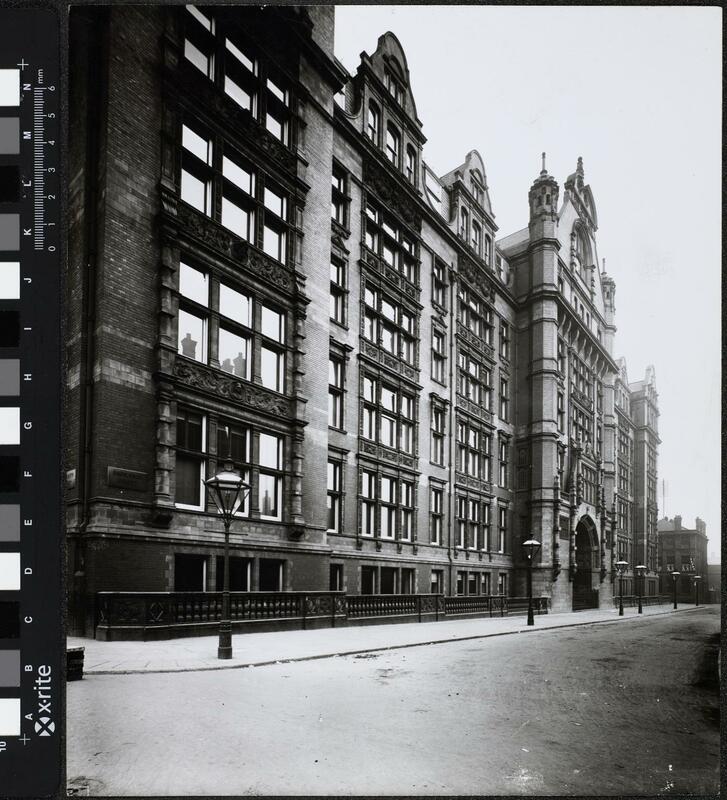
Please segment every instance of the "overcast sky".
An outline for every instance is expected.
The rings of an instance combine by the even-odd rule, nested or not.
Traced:
[[[540,170],[540,153],[547,151],[547,168],[561,185],[583,156],[586,183],[591,184],[598,216],[597,249],[616,285],[616,356],[625,356],[630,382],[643,378],[647,364],[655,367],[660,409],[659,516],[681,514],[685,525],[693,528],[696,515],[707,521],[710,563],[720,559],[721,289],[721,9],[699,7],[600,7],[338,6],[335,54],[354,73],[362,50],[373,54],[379,35],[390,29],[399,38],[408,60],[414,97],[427,140],[423,156],[439,176],[460,164],[470,149],[478,149],[483,158],[500,238],[528,225],[527,191]]]

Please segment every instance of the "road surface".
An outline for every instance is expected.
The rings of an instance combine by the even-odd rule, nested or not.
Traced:
[[[274,795],[297,794],[515,795],[716,794],[719,786],[719,701],[716,666],[720,611],[714,607],[683,613],[635,620],[625,624],[603,624],[311,661],[215,672],[92,676],[68,684],[68,785],[70,791],[95,795]]]

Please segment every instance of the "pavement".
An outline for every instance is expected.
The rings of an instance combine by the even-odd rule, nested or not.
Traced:
[[[620,617],[616,608],[536,615],[534,627],[527,627],[525,615],[499,617],[448,619],[440,622],[371,625],[319,629],[236,634],[232,637],[233,659],[223,661],[217,660],[217,636],[194,637],[151,642],[133,641],[107,642],[68,636],[67,647],[84,647],[84,674],[91,675],[185,672],[244,668],[444,643],[597,624],[625,624],[648,617],[685,613],[695,610],[695,606],[681,605],[676,612],[669,604],[659,606],[646,606],[640,616],[635,608],[624,608],[624,616]]]

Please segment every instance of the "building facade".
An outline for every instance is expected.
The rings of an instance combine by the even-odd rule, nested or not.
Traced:
[[[714,570],[708,569],[707,556],[707,546],[706,523],[697,516],[694,529],[686,528],[682,525],[682,517],[676,514],[673,519],[665,517],[657,521],[663,593],[669,594],[673,592],[672,574],[675,570],[680,573],[676,585],[677,598],[686,602],[694,601],[695,597],[694,577],[701,576],[700,595],[705,602],[710,587],[718,592],[721,584],[719,577],[714,583]]]
[[[86,7],[71,14],[71,117],[66,372],[66,489],[70,627],[92,635],[97,591],[215,591],[223,586],[223,529],[202,483],[229,458],[252,488],[231,531],[230,587],[235,591],[342,590],[350,594],[524,595],[526,566],[519,543],[533,535],[543,543],[534,571],[534,589],[559,610],[612,602],[614,563],[623,551],[655,572],[656,400],[652,371],[635,391],[614,356],[615,282],[597,265],[595,203],[580,160],[562,188],[543,166],[529,191],[529,226],[500,240],[483,158],[474,149],[449,173],[437,177],[425,163],[423,126],[412,94],[406,58],[394,34],[385,33],[351,76],[333,55],[334,7],[250,7]]]

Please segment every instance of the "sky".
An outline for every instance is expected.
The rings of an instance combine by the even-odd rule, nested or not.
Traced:
[[[562,186],[582,155],[586,181],[592,188],[598,217],[597,250],[616,286],[616,357],[626,357],[629,381],[643,379],[647,365],[654,365],[660,406],[659,517],[681,514],[684,526],[693,527],[697,515],[707,523],[709,563],[719,563],[721,546],[721,180],[722,11],[714,7],[624,7],[408,6],[337,6],[335,55],[354,73],[362,51],[374,53],[379,35],[390,29],[399,38],[407,58],[413,95],[426,138],[423,158],[439,176],[461,164],[468,150],[477,149],[483,158],[500,238],[528,225],[528,190],[541,169],[541,151],[547,152],[547,169]]]

